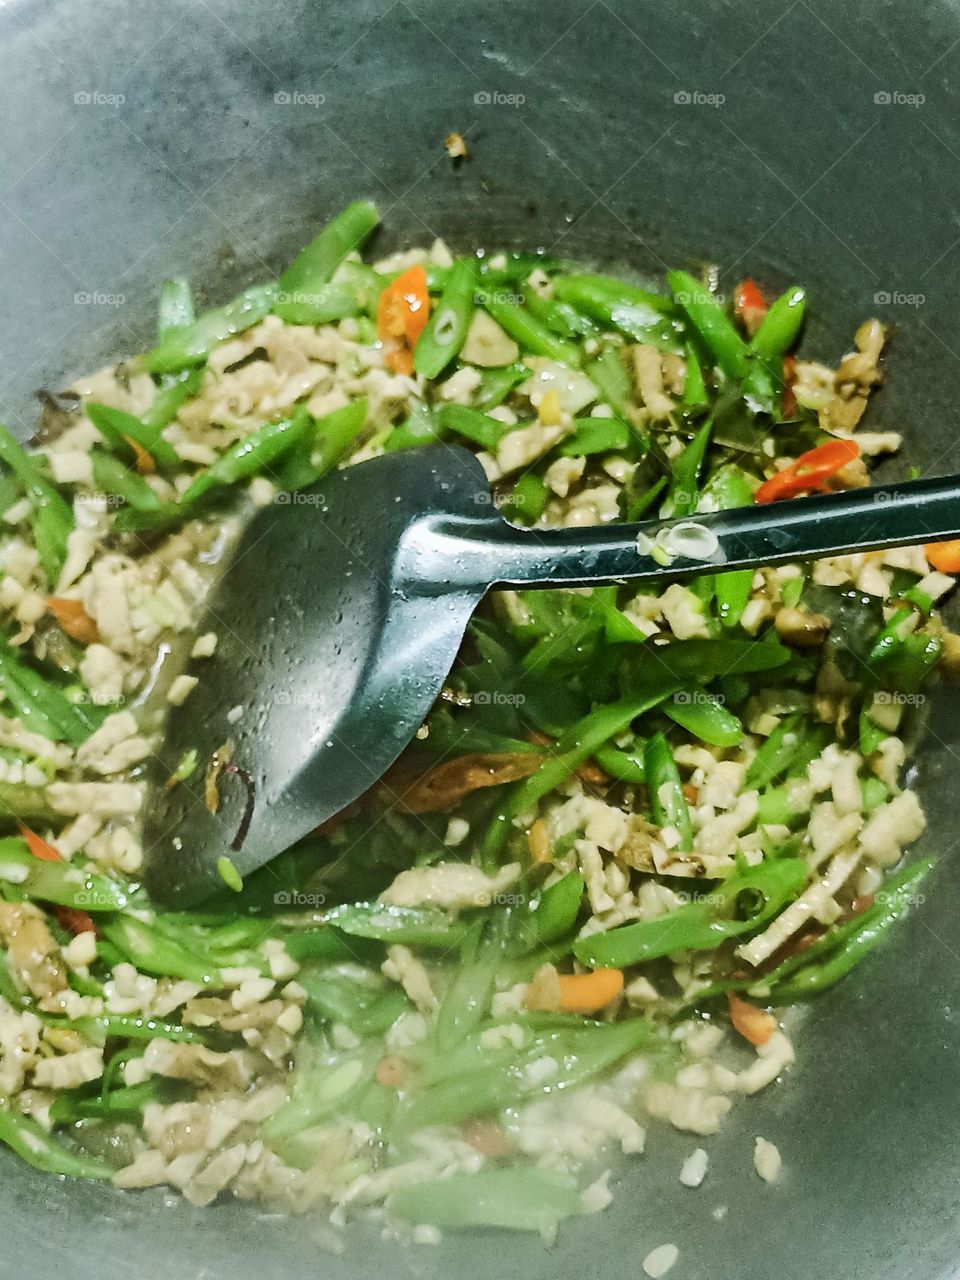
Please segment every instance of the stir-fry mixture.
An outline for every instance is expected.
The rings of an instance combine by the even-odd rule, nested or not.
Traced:
[[[184,281],[163,286],[157,346],[45,399],[41,433],[30,451],[0,430],[0,809],[0,1140],[37,1169],[137,1188],[168,1184],[199,1206],[223,1193],[332,1217],[380,1214],[397,1234],[429,1242],[440,1228],[474,1224],[555,1231],[560,1220],[604,1208],[619,1152],[641,1153],[651,1118],[695,1135],[681,1179],[695,1187],[708,1169],[700,1135],[714,1134],[737,1097],[770,1086],[795,1060],[782,1012],[843,978],[917,901],[928,861],[900,862],[925,820],[902,771],[932,670],[957,664],[957,644],[935,612],[960,566],[958,543],[747,571],[708,572],[684,585],[499,593],[477,615],[443,694],[410,748],[374,791],[244,883],[225,856],[222,892],[195,912],[155,911],[139,884],[138,812],[167,706],[191,696],[183,656],[212,657],[218,634],[195,634],[205,593],[245,516],[351,462],[437,440],[476,449],[505,516],[528,527],[658,519],[866,484],[870,459],[899,447],[897,434],[857,429],[880,372],[883,326],[869,319],[836,369],[794,356],[806,305],[801,287],[770,299],[749,279],[725,300],[712,273],[670,272],[662,294],[533,254],[452,255],[442,243],[366,265],[358,254],[378,215],[361,201],[335,219],[279,279],[198,317]],[[210,760],[164,761],[167,782],[216,803]],[[755,1167],[773,1179],[780,1163],[775,1141],[761,1140]]]

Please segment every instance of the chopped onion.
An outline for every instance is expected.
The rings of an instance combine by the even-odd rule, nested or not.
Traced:
[[[698,560],[709,561],[717,558],[720,547],[718,538],[712,531],[702,524],[692,521],[681,523],[659,533],[656,541],[670,556]],[[724,558],[721,552],[720,559]]]

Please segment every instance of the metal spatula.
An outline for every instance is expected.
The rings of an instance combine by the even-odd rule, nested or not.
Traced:
[[[712,569],[743,568],[960,536],[960,475],[718,512],[689,520],[575,529],[523,530],[507,524],[491,503],[487,479],[474,456],[462,448],[438,446],[385,456],[338,472],[296,495],[284,495],[249,523],[212,595],[200,629],[220,636],[215,655],[187,667],[200,681],[184,705],[170,712],[155,780],[160,785],[187,752],[197,751],[197,769],[187,780],[169,788],[153,786],[144,829],[146,882],[160,902],[190,904],[222,886],[217,860],[226,855],[242,875],[265,863],[373,786],[410,741],[442,688],[475,607],[493,584],[541,587],[681,579]],[[221,764],[215,814],[204,801],[204,780],[217,753]]]

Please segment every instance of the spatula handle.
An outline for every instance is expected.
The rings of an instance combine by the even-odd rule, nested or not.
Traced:
[[[584,586],[611,581],[685,577],[713,570],[731,570],[960,537],[960,474],[734,509],[669,521],[650,520],[637,524],[613,524],[599,527],[521,530],[492,514],[469,523],[454,522],[434,531],[462,542],[456,560],[473,582],[533,587]],[[692,522],[707,532],[703,547],[688,554],[670,554],[677,540],[674,530]],[[650,555],[650,547],[667,547],[666,557],[657,550]],[[712,554],[705,554],[710,544],[716,545]]]

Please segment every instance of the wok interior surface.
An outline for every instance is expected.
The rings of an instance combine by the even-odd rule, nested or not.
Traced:
[[[727,288],[748,271],[777,287],[798,279],[811,290],[810,348],[836,358],[868,314],[898,326],[870,424],[906,433],[905,458],[932,475],[960,467],[955,397],[960,327],[960,113],[955,82],[960,53],[960,11],[953,2],[900,9],[849,0],[666,6],[647,0],[560,0],[547,7],[426,0],[146,3],[17,0],[0,11],[0,94],[5,122],[0,232],[5,308],[1,414],[25,438],[37,428],[36,388],[53,388],[147,342],[159,280],[188,273],[208,304],[276,271],[329,214],[359,194],[378,198],[386,223],[376,247],[427,242],[532,247],[641,274],[709,260],[721,263]],[[41,1280],[61,1275],[67,1248],[73,1277],[138,1278],[288,1276],[547,1276],[636,1277],[645,1253],[668,1240],[679,1245],[678,1277],[935,1277],[957,1274],[960,1155],[952,1121],[960,1085],[956,694],[938,691],[916,769],[930,827],[915,851],[941,856],[922,906],[865,967],[808,1011],[789,1080],[741,1106],[710,1146],[710,1173],[699,1191],[680,1186],[679,1165],[698,1139],[651,1125],[646,1155],[615,1174],[620,1192],[606,1213],[568,1225],[549,1254],[536,1238],[490,1233],[448,1237],[440,1248],[401,1250],[362,1228],[339,1257],[323,1252],[314,1226],[231,1203],[200,1211],[165,1193],[130,1194],[43,1177],[0,1151],[0,1274]],[[757,1133],[777,1141],[786,1169],[776,1188],[757,1179],[750,1158]],[[455,169],[441,143],[451,129],[464,133],[472,158]]]

